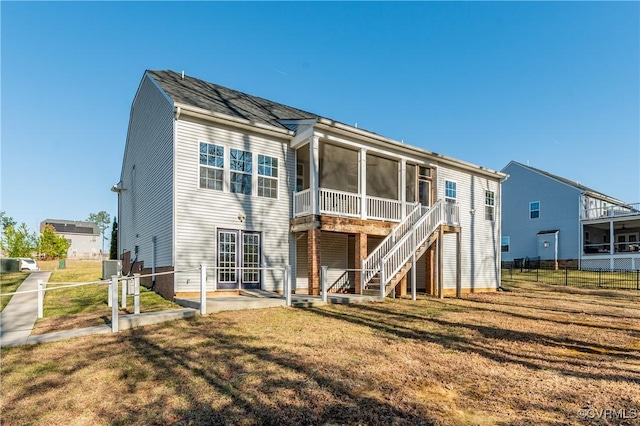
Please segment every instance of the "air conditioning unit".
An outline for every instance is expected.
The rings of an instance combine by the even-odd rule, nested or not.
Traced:
[[[122,276],[122,264],[121,260],[102,260],[102,279],[110,279],[112,275]]]

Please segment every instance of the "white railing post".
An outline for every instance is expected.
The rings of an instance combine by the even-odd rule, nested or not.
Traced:
[[[365,260],[361,258],[360,263],[360,294],[363,295],[364,288],[365,284]]]
[[[207,311],[206,284],[206,265],[201,263],[200,268],[200,311],[201,315],[206,315]]]
[[[385,282],[385,278],[386,280],[384,268],[385,268],[385,263],[384,258],[382,258],[380,264],[380,296],[383,300],[385,297],[385,289],[386,287]]]
[[[44,285],[43,280],[39,280],[37,281],[38,291],[38,318],[43,318],[43,312],[44,292]]]
[[[138,273],[134,274],[134,314],[140,314],[140,275],[141,274]]]
[[[283,287],[285,294],[285,298],[286,306],[291,306],[291,296],[292,290],[291,286],[292,282],[291,277],[291,267],[290,265],[286,265],[284,269],[284,275],[283,279],[284,283],[283,282]]]
[[[321,266],[321,290],[322,298],[323,302],[327,302],[327,280],[328,266]]]
[[[111,285],[110,283],[111,288],[112,302],[112,332],[117,333],[119,330],[118,305],[118,275],[112,275],[111,280]]]
[[[113,302],[112,289],[112,282],[109,282],[108,289],[108,307],[112,307]]]
[[[129,282],[129,278],[121,281],[121,308],[126,308],[127,296],[127,291]]]

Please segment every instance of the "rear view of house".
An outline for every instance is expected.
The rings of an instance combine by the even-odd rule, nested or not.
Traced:
[[[635,270],[640,268],[640,204],[626,203],[573,181],[527,165],[512,161],[502,170],[510,176],[503,186],[503,217],[502,256],[505,261],[530,258],[539,258],[543,266],[554,268],[563,267],[578,267],[582,269]]]
[[[96,260],[101,259],[100,232],[97,224],[90,222],[53,219],[47,219],[40,223],[40,232],[48,225],[52,226],[56,234],[65,238],[71,243],[67,253],[67,258],[71,259]]]
[[[167,298],[199,292],[197,267],[202,263],[208,266],[207,288],[210,293],[250,288],[279,292],[283,289],[281,267],[292,266],[295,292],[319,293],[321,266],[328,266],[328,283],[332,291],[380,294],[404,294],[413,282],[419,290],[432,294],[496,290],[500,279],[500,184],[503,174],[393,140],[371,132],[314,114],[171,71],[146,71],[133,101],[121,174],[119,183],[114,187],[119,196],[119,252],[125,271],[154,272],[172,271],[176,273],[156,276],[153,287]]]

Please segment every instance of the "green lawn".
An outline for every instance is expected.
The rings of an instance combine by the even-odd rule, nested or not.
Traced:
[[[27,277],[28,277],[29,273],[27,272],[8,272],[0,274],[0,294],[4,294],[16,292],[18,288]],[[8,304],[12,297],[11,294],[10,296],[0,297],[0,312]]]
[[[40,334],[70,329],[104,324],[110,321],[112,308],[108,306],[108,283],[100,281],[102,263],[94,261],[71,261],[67,260],[65,269],[57,269],[58,261],[41,262],[41,269],[53,270],[45,295],[44,304],[44,318],[37,321],[33,334]],[[140,304],[141,312],[150,312],[180,308],[175,304],[166,300],[156,293],[141,286]],[[133,296],[128,296],[126,309],[120,309],[121,314],[133,313]],[[91,283],[83,286],[67,287],[72,283]]]

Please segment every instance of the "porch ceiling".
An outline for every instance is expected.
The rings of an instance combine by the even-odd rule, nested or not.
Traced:
[[[616,231],[622,230],[624,225],[624,229],[635,229],[640,228],[640,217],[635,216],[628,218],[617,218],[613,219],[614,229]],[[609,231],[610,227],[610,221],[600,221],[582,221],[583,225],[592,228],[600,229]]]

